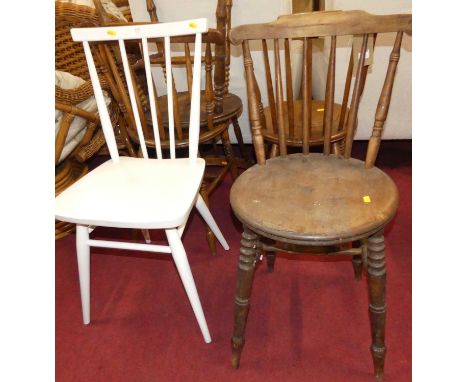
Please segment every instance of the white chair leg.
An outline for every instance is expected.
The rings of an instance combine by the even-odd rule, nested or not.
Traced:
[[[145,240],[145,241],[147,244],[151,244],[151,238],[149,232],[149,230],[147,229],[141,229],[141,231]]]
[[[196,287],[184,247],[180,239],[179,234],[177,229],[167,229],[166,233],[169,245],[171,249],[173,258],[179,273],[193,310],[194,312],[206,344],[211,342],[211,337],[209,331],[199,298]]]
[[[183,224],[177,228],[180,238],[181,236],[181,239],[184,232],[188,219],[188,216],[187,218]]]
[[[214,219],[204,200],[203,199],[200,194],[198,194],[195,206],[218,240],[225,250],[229,250],[229,247],[226,241]]]
[[[85,325],[90,324],[90,248],[88,244],[89,236],[88,226],[78,225],[76,227],[76,241],[77,257],[79,277],[82,308],[83,321]]]

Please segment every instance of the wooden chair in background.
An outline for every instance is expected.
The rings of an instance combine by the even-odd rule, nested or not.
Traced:
[[[207,166],[220,166],[221,170],[214,174],[206,172],[201,191],[205,201],[209,206],[209,196],[230,170],[233,180],[238,176],[238,166],[246,167],[251,166],[237,119],[242,111],[242,103],[239,97],[228,92],[229,78],[230,49],[226,34],[230,28],[230,17],[231,1],[219,0],[217,8],[217,29],[210,29],[202,35],[206,50],[202,59],[205,71],[205,90],[201,91],[200,145],[207,144],[215,150],[216,155],[206,155],[200,146],[200,155],[206,160]],[[192,77],[191,67],[194,60],[190,50],[194,40],[193,36],[177,36],[170,41],[183,49],[183,54],[171,57],[171,64],[175,67],[185,67],[187,91],[178,91],[173,74],[167,72],[164,43],[161,39],[155,41],[158,52],[150,57],[150,61],[153,66],[162,68],[165,80],[171,82],[173,101],[171,106],[174,112],[175,142],[175,149],[186,149],[189,143],[188,128],[190,121],[190,104]],[[130,68],[137,95],[136,100],[146,141],[146,146],[154,149],[155,145],[150,114],[150,101],[146,95],[148,90],[144,72],[144,63],[138,54],[142,47],[127,44],[127,49],[132,51],[132,55]],[[125,85],[120,57],[114,54],[115,50],[108,49],[105,55],[106,61],[114,77],[122,98],[121,109],[127,120],[128,134],[132,141],[138,145],[138,135],[134,118],[128,111],[130,103],[128,90]],[[162,149],[169,149],[169,124],[167,95],[158,95],[156,87],[152,86],[155,93],[155,107],[158,114],[158,129],[160,136]],[[228,128],[232,123],[243,158],[236,158],[229,139]],[[122,25],[111,21],[99,2],[95,0],[95,5],[99,12],[102,25]],[[147,0],[147,9],[152,22],[159,22],[153,0]],[[215,236],[207,225],[207,240],[212,254],[216,253]],[[221,140],[225,153],[219,153],[216,143]],[[148,23],[134,23],[131,25],[144,25]]]
[[[178,270],[206,343],[212,342],[181,238],[191,211],[194,205],[225,249],[229,248],[224,238],[199,192],[206,161],[197,157],[200,124],[201,34],[207,30],[206,18],[173,23],[144,25],[131,29],[124,27],[80,28],[71,30],[74,40],[82,42],[84,48],[104,134],[111,159],[96,168],[57,196],[55,210],[57,219],[77,225],[77,253],[83,316],[84,324],[90,323],[90,247],[103,247],[166,253],[171,254]],[[124,41],[137,38],[143,46],[145,69],[148,85],[153,82],[148,54],[148,38],[163,38],[166,51],[169,85],[171,69],[170,40],[181,33],[195,35],[195,49],[191,98],[188,153],[188,158],[175,158],[174,114],[169,111],[170,158],[163,158],[157,122],[159,118],[154,102],[150,102],[151,118],[153,122],[156,154],[157,159],[149,158],[141,122],[137,108],[135,93]],[[106,105],[96,67],[102,60],[100,52],[93,58],[90,45],[96,43],[101,46],[108,41],[118,42],[132,107],[129,111],[134,116],[143,158],[120,157],[112,124]],[[89,233],[97,226],[144,229],[165,229],[169,246],[129,242],[120,242],[89,239]],[[153,86],[149,86],[149,99],[154,100]],[[170,84],[167,88],[168,98],[172,98]]]
[[[376,380],[382,381],[386,348],[384,340],[386,308],[385,301],[385,287],[386,281],[384,229],[396,213],[399,198],[397,187],[389,176],[374,166],[379,148],[384,123],[387,117],[403,34],[412,32],[412,15],[375,16],[362,11],[332,11],[307,13],[280,17],[272,23],[239,26],[231,31],[230,37],[233,44],[242,43],[249,104],[249,116],[258,164],[241,174],[232,187],[230,198],[232,209],[245,228],[242,235],[235,301],[235,320],[232,341],[232,365],[238,368],[243,344],[255,264],[263,252],[273,260],[276,251],[350,255],[365,267],[368,275],[369,307],[372,333],[372,352]],[[308,39],[317,37],[330,38],[330,52],[324,109],[323,153],[309,153],[311,105],[309,101],[309,83],[305,75],[302,80],[301,112],[295,116],[301,128],[302,153],[287,154],[287,114],[288,104],[284,102],[279,50],[279,39],[303,39],[303,72],[307,73],[310,67]],[[397,32],[385,79],[377,106],[375,121],[364,162],[350,157],[357,120],[360,97],[364,83],[364,64],[369,36],[388,32]],[[343,154],[333,149],[334,137],[333,128],[337,110],[334,104],[336,45],[337,37],[342,35],[361,36],[362,40],[345,131],[345,145]],[[279,156],[268,160],[265,151],[265,121],[249,46],[249,40],[274,39],[276,99],[269,105],[275,105],[274,115],[277,122]]]
[[[282,102],[282,122],[285,127],[284,136],[286,146],[290,147],[303,148],[305,143],[311,147],[324,145],[325,139],[325,125],[327,117],[324,113],[326,109],[325,100],[314,99],[312,93],[312,67],[313,39],[309,37],[305,43],[309,46],[304,51],[306,61],[301,73],[302,81],[306,81],[306,93],[299,92],[295,98],[293,88],[293,67],[291,57],[291,44],[293,39],[284,39],[284,78],[286,86],[285,98]],[[279,123],[273,81],[277,82],[276,69],[271,67],[268,53],[269,49],[267,39],[262,39],[262,46],[268,102],[266,107],[260,106],[263,124],[262,136],[269,147],[269,157],[272,158],[278,155],[279,133],[278,127]],[[332,149],[335,154],[343,154],[347,131],[346,127],[350,101],[349,96],[353,74],[354,56],[351,50],[341,104],[333,101],[333,117],[331,121],[331,135],[330,139]],[[306,110],[309,119],[307,135],[303,135],[303,95],[309,99],[310,104]],[[364,65],[362,72],[362,82],[359,94],[361,96],[367,76],[368,65]],[[327,76],[335,76],[331,70],[335,63],[331,61],[335,57],[329,57],[328,70]],[[275,75],[272,80],[272,74],[275,70]],[[332,109],[331,103],[327,109]],[[355,129],[350,133],[355,135]],[[376,43],[373,38],[372,43]]]
[[[62,117],[55,141],[55,194],[59,194],[82,176],[88,172],[87,160],[98,154],[106,154],[105,141],[102,131],[99,126],[99,116],[82,109],[76,106],[94,95],[82,45],[73,41],[70,32],[71,27],[86,27],[99,26],[99,19],[94,9],[86,6],[63,2],[55,2],[55,70],[68,73],[84,80],[84,84],[74,89],[64,89],[58,86],[55,87],[55,109],[64,112]],[[62,161],[64,147],[71,124],[78,117],[84,118],[86,122],[85,132],[80,142],[66,158]],[[133,149],[125,133],[125,127],[122,132],[120,128],[124,122],[120,115],[116,102],[113,98],[110,105],[112,124],[117,131],[118,145],[120,150]],[[100,81],[105,89],[111,97],[112,78],[106,68],[98,67]],[[55,229],[56,238],[62,237],[74,230],[74,225],[57,221]]]

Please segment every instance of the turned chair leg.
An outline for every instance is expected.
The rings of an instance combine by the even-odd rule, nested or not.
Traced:
[[[211,255],[215,256],[216,254],[216,241],[215,236],[208,223],[204,220],[205,224],[207,241],[209,246]],[[201,189],[200,190],[200,194],[204,201],[207,207],[208,208],[209,208],[209,204],[208,197],[206,190],[206,185],[204,181],[202,181]]]
[[[224,150],[229,167],[230,165],[230,170],[233,181],[237,179],[238,175],[238,166],[237,161],[233,152],[229,136],[227,129],[225,129],[221,135],[221,138]]]
[[[385,342],[385,330],[386,308],[385,298],[386,280],[385,254],[384,252],[385,246],[384,241],[383,230],[371,236],[368,240],[367,255],[367,262],[369,301],[369,309],[371,326],[372,340],[371,351],[373,358],[374,370],[376,381],[383,381],[384,371],[384,360],[386,351]]]
[[[151,239],[150,234],[148,229],[142,229],[141,231],[146,243],[149,244],[151,244]]]
[[[251,163],[247,151],[243,138],[240,126],[238,122],[238,118],[236,116],[232,118],[232,122],[234,130],[235,135],[238,143],[242,158],[247,162],[245,163]]]
[[[354,255],[352,258],[352,263],[354,271],[355,280],[361,280],[362,276],[362,264],[363,266],[362,256],[360,255]]]
[[[258,236],[248,228],[244,226],[244,231],[242,235],[238,268],[234,312],[234,326],[233,335],[231,340],[232,352],[231,365],[235,368],[239,367],[241,353],[245,342],[245,331],[252,285],[253,279],[256,253],[257,253]]]
[[[269,158],[271,159],[276,157],[278,154],[278,145],[276,143],[272,143],[271,145]]]
[[[352,258],[352,263],[354,272],[355,280],[361,280],[362,276],[363,260],[362,254],[358,254],[360,255],[354,255]],[[361,243],[361,242],[357,241],[352,243],[353,248],[360,248],[363,250]]]
[[[266,251],[267,266],[268,272],[272,273],[274,271],[274,267],[276,258],[276,252],[272,251],[268,251],[267,253]]]

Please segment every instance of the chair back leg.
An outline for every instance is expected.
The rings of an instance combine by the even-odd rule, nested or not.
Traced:
[[[151,244],[151,239],[150,234],[148,229],[142,229],[141,231],[146,243],[149,244]]]
[[[196,201],[196,208],[199,212],[205,221],[213,232],[216,237],[225,250],[229,250],[229,246],[220,230],[211,213],[208,207],[200,194],[199,194]]]

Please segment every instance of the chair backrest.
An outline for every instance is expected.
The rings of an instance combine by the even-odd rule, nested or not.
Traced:
[[[258,163],[265,164],[266,158],[262,132],[265,122],[260,92],[254,72],[252,59],[249,46],[249,40],[262,40],[266,70],[269,103],[274,127],[278,134],[280,156],[287,156],[285,133],[283,91],[279,43],[281,39],[285,40],[286,83],[287,107],[292,107],[291,72],[288,58],[290,39],[299,39],[303,41],[302,76],[301,92],[302,106],[302,150],[305,155],[309,153],[309,141],[311,73],[311,38],[324,37],[331,38],[326,85],[323,122],[324,130],[324,155],[331,154],[331,141],[334,106],[337,36],[349,35],[362,39],[359,51],[348,115],[346,115],[353,68],[352,55],[348,66],[340,122],[346,133],[344,158],[350,158],[361,95],[364,89],[367,70],[365,59],[368,49],[369,35],[375,43],[378,33],[397,32],[389,62],[385,79],[377,106],[372,134],[368,146],[365,165],[369,168],[374,166],[380,143],[383,126],[387,116],[396,70],[399,59],[403,33],[412,34],[412,16],[408,14],[394,15],[372,15],[362,11],[324,11],[282,16],[270,23],[245,25],[234,28],[230,33],[230,40],[234,44],[242,43],[249,105],[249,117],[252,129],[252,136]],[[275,94],[272,86],[266,43],[267,39],[274,39],[274,62]],[[289,121],[289,127],[294,126],[294,121]],[[294,118],[294,113],[289,113],[290,118]]]
[[[148,158],[147,150],[136,99],[132,76],[130,69],[124,41],[133,40],[139,40],[142,47],[145,71],[146,75],[157,157],[162,160],[162,153],[158,128],[158,116],[156,112],[155,103],[154,85],[150,65],[148,49],[148,39],[156,38],[163,39],[166,60],[165,64],[167,69],[167,90],[170,149],[170,157],[175,159],[174,116],[172,86],[168,85],[172,83],[171,58],[171,38],[183,35],[195,35],[194,66],[192,70],[193,76],[191,95],[191,102],[189,132],[189,158],[196,161],[198,150],[200,107],[201,56],[202,33],[207,32],[207,19],[197,19],[178,22],[154,24],[71,29],[73,40],[82,42],[95,94],[103,130],[112,160],[118,163],[119,157],[115,137],[105,103],[94,60],[90,47],[90,41],[99,43],[117,41],[119,45],[126,81],[131,103],[132,114],[135,121],[143,157]]]
[[[223,112],[223,99],[228,90],[230,58],[230,49],[227,34],[230,29],[232,0],[218,0],[216,12],[217,28],[208,30],[202,37],[202,41],[205,45],[205,54],[201,57],[205,73],[205,90],[202,94],[202,121],[210,131],[215,128],[214,123],[216,115]],[[150,63],[162,69],[166,83],[172,83],[172,92],[175,132],[178,147],[184,147],[188,144],[185,132],[189,123],[186,111],[187,98],[191,96],[191,92],[193,76],[192,69],[193,56],[191,52],[191,44],[195,40],[191,34],[187,36],[179,36],[171,40],[175,45],[175,51],[183,49],[182,56],[178,53],[171,58],[172,68],[185,68],[185,78],[188,92],[177,88],[174,74],[171,71],[171,80],[168,82],[164,43],[161,39],[155,40],[157,53],[151,56]],[[138,49],[133,49],[130,69],[137,92],[136,100],[141,119],[142,128],[149,138],[147,144],[152,145],[150,122],[144,116],[148,112],[151,103],[143,88],[147,86],[141,81],[140,70],[144,65],[143,59],[138,59]],[[132,114],[127,112],[129,103],[128,98],[128,90],[123,83],[123,74],[121,68],[120,58],[108,50],[103,54],[110,69],[120,93],[118,97],[121,110],[126,119],[129,129],[128,133],[135,141],[136,135],[136,124]],[[159,133],[163,148],[168,147],[166,129],[168,128],[169,120],[164,98],[158,97],[156,88],[154,87]],[[116,24],[108,17],[99,1],[94,0],[102,26]],[[159,23],[156,6],[153,0],[146,0],[147,10],[152,23]],[[143,25],[148,23],[140,22],[132,25]],[[123,25],[119,20],[118,25]]]
[[[230,76],[230,44],[228,36],[231,29],[231,13],[233,2],[232,0],[217,0],[216,15],[216,30],[221,35],[216,38],[214,64],[214,73],[208,72],[208,68],[206,75],[214,75],[214,113],[218,114],[223,112],[223,96],[228,92]],[[146,0],[148,13],[152,22],[159,22],[156,5],[154,0]],[[207,65],[211,69],[211,56],[210,61]],[[187,48],[185,51],[186,56],[189,55]],[[210,32],[214,34],[214,29]]]

